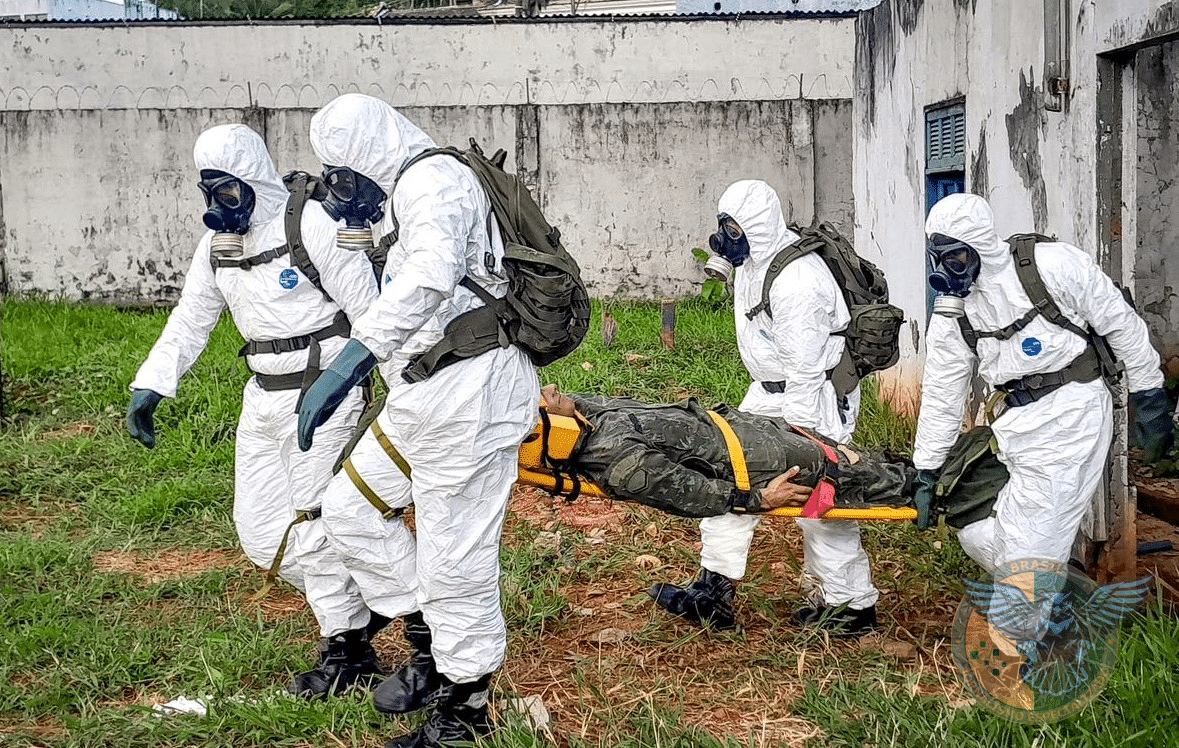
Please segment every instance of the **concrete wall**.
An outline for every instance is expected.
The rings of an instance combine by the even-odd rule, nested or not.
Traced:
[[[1090,252],[1135,293],[1161,351],[1172,360],[1172,374],[1179,374],[1179,307],[1173,299],[1179,279],[1179,264],[1169,258],[1179,238],[1175,188],[1179,160],[1176,43],[1158,44],[1179,36],[1179,2],[1172,0],[1072,1],[1068,19],[1069,93],[1057,112],[1045,87],[1046,40],[1044,2],[1006,2],[889,0],[858,18],[853,133],[857,248],[880,256],[896,301],[905,308],[912,325],[900,365],[885,378],[898,388],[899,400],[914,400],[920,377],[926,294],[923,251],[925,206],[924,111],[930,106],[961,97],[966,107],[966,189],[991,201],[1001,235],[1030,230],[1054,234]],[[1125,93],[1110,117],[1099,102],[1100,86],[1116,83]],[[1113,206],[1101,204],[1101,195],[1111,195],[1114,176],[1121,181]],[[1123,144],[1107,155],[1110,131],[1116,131]],[[1115,72],[1099,80],[1103,63]],[[1099,163],[1106,155],[1120,163]]]
[[[1179,286],[1179,132],[1179,41],[1139,51],[1135,62],[1137,85],[1137,174],[1136,237],[1134,259],[1135,294],[1139,309],[1150,326],[1155,344],[1167,360],[1179,359],[1179,300],[1175,297]],[[1172,365],[1171,375],[1179,374],[1179,368]]]
[[[990,200],[1001,236],[1032,230],[1054,234],[1093,253],[1097,252],[1095,164],[1097,79],[1093,0],[1077,0],[1068,24],[1071,35],[1071,90],[1063,111],[1051,111],[1044,106],[1044,17],[1041,2],[1015,2],[889,0],[858,18],[854,139],[854,189],[857,247],[880,257],[896,302],[905,308],[911,326],[900,365],[885,377],[897,389],[898,402],[915,402],[920,377],[926,310],[926,291],[923,229],[925,210],[924,114],[926,107],[964,97],[966,116],[966,189]]]
[[[469,136],[509,152],[509,165],[528,176],[598,295],[647,298],[694,293],[703,276],[688,250],[703,245],[715,219],[715,201],[730,180],[759,176],[773,184],[801,222],[818,212],[848,226],[852,218],[850,112],[854,19],[842,18],[794,20],[773,17],[750,20],[588,20],[553,22],[347,23],[36,25],[0,25],[0,178],[0,228],[11,289],[117,301],[170,300],[182,279],[203,209],[192,168],[191,145],[201,130],[216,123],[243,121],[262,132],[281,169],[319,170],[305,135],[314,109],[346,90],[370,93],[396,105],[441,143],[464,144]]]

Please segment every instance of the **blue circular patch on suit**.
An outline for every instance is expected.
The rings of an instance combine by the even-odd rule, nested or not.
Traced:
[[[1036,356],[1041,352],[1042,348],[1041,341],[1033,337],[1029,337],[1024,339],[1022,343],[1022,349],[1025,354],[1029,356]]]
[[[286,289],[293,289],[299,282],[298,274],[294,269],[288,268],[281,271],[279,278],[279,282],[282,287]]]
[[[392,279],[390,274],[386,274],[384,277],[383,283],[386,284],[390,283]]]

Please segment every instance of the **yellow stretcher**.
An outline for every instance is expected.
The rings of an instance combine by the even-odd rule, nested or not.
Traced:
[[[546,455],[559,461],[569,456],[575,447],[581,432],[577,422],[573,418],[554,414],[547,414],[547,439],[545,433],[545,418],[541,419],[534,431],[524,440],[519,452],[519,483],[537,487],[556,494],[568,494],[573,485],[569,477],[559,475],[548,467]],[[822,515],[823,519],[870,521],[912,521],[916,519],[916,510],[911,508],[876,507],[863,509],[831,508]],[[608,499],[612,498],[597,484],[582,478],[579,485],[581,494]],[[788,517],[800,517],[803,508],[794,507],[773,510],[764,514]]]

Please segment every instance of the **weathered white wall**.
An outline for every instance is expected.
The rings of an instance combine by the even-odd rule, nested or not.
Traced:
[[[693,293],[703,276],[688,250],[705,243],[720,192],[734,178],[760,177],[775,185],[796,220],[808,221],[815,212],[848,226],[851,221],[850,101],[854,19],[764,20],[403,23],[399,25],[274,23],[204,26],[175,23],[105,26],[42,25],[0,27],[0,185],[0,257],[5,254],[11,290],[61,293],[73,298],[137,301],[174,298],[200,227],[203,206],[192,174],[191,145],[201,130],[214,124],[243,120],[263,134],[281,169],[319,169],[306,138],[313,110],[345,90],[367,92],[391,102],[442,143],[464,144],[469,136],[509,152],[509,164],[529,178],[598,295],[648,298]]]
[[[716,203],[727,185],[740,179],[763,178],[777,188],[785,212],[806,223],[815,213],[817,201],[820,211],[849,226],[851,162],[844,135],[850,120],[850,102],[786,101],[613,105],[543,108],[540,124],[541,176],[551,218],[561,225],[579,225],[577,240],[584,251],[587,282],[598,288],[615,288],[620,295],[648,297],[653,289],[692,290],[684,285],[686,263],[691,279],[698,276],[690,248],[707,246],[707,235],[716,230]],[[821,137],[830,151],[816,148]]]
[[[8,109],[244,107],[285,108],[318,107],[343,91],[356,90],[383,98],[395,106],[431,106],[613,102],[701,101],[850,97],[854,22],[849,17],[815,20],[677,20],[479,21],[385,24],[366,23],[150,24],[0,27],[0,61],[8,73],[0,82],[0,99]]]
[[[919,387],[926,308],[926,290],[923,229],[925,210],[924,109],[956,97],[965,97],[967,145],[966,188],[991,202],[1001,236],[1031,230],[1054,234],[1090,252],[1096,253],[1096,74],[1093,0],[1075,0],[1071,22],[1071,95],[1063,112],[1048,111],[1043,105],[1044,32],[1041,2],[1006,2],[891,0],[861,15],[858,24],[854,134],[854,188],[857,248],[879,254],[896,302],[904,308],[912,326],[904,345],[902,363],[885,376],[896,389],[898,402],[914,401]]]
[[[1176,295],[1179,290],[1179,41],[1140,51],[1135,62],[1137,86],[1137,169],[1138,173],[1134,264],[1135,294],[1138,307],[1151,328],[1154,343],[1168,362],[1179,358],[1179,300]]]
[[[1163,34],[1173,34],[1179,27],[1179,4],[1172,0],[1118,0],[1114,2],[1098,2],[1092,10],[1096,20],[1094,24],[1098,50],[1103,53],[1139,44]]]

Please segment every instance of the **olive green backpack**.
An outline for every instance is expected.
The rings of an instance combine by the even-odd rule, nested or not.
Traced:
[[[438,155],[450,156],[469,167],[485,190],[498,224],[504,248],[503,264],[508,281],[508,293],[501,299],[493,296],[467,276],[460,283],[481,298],[486,305],[460,315],[449,323],[442,339],[429,350],[414,357],[401,373],[405,382],[420,382],[441,368],[492,349],[514,344],[526,353],[535,366],[542,367],[571,353],[579,345],[589,328],[590,302],[578,265],[562,244],[560,231],[548,222],[520,177],[503,170],[506,153],[501,149],[488,158],[472,138],[467,151],[451,147],[429,149],[412,157],[400,170],[397,180],[418,161]],[[379,243],[387,249],[397,240],[398,224],[394,214],[392,231]]]
[[[843,396],[855,389],[861,379],[869,374],[892,366],[899,359],[899,332],[904,320],[904,311],[888,302],[888,285],[883,272],[872,263],[859,256],[850,242],[830,223],[820,222],[807,228],[791,224],[789,229],[800,236],[799,240],[779,251],[772,260],[764,278],[760,302],[745,314],[750,320],[763,311],[772,319],[770,293],[773,282],[790,263],[806,254],[815,253],[824,261],[842,292],[850,317],[847,327],[840,333],[846,340],[843,358],[828,374],[838,395]]]

